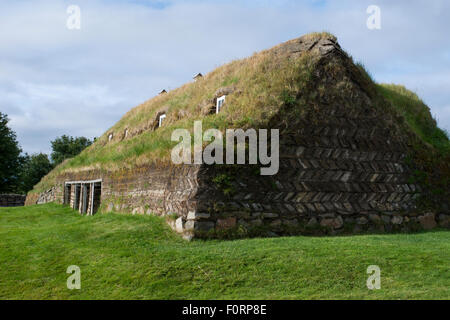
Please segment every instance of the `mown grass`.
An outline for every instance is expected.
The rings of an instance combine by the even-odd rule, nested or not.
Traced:
[[[162,219],[154,216],[138,216],[115,214],[105,214],[92,217],[81,216],[69,208],[54,204],[15,208],[0,208],[0,299],[7,299],[450,299],[450,231],[439,231],[415,234],[375,235],[336,237],[295,237],[250,239],[233,241],[185,241],[171,231]],[[381,269],[381,289],[372,291],[366,288],[367,270],[368,265],[378,265]],[[81,268],[81,290],[68,290],[66,268],[74,264]]]

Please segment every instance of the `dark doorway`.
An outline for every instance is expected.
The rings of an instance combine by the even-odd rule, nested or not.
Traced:
[[[74,201],[73,209],[75,210],[79,210],[80,204],[81,184],[77,184],[73,187],[75,188]]]
[[[71,193],[72,189],[70,184],[66,184],[65,186],[64,193],[64,204],[66,205],[70,205],[71,201]]]
[[[102,183],[100,182],[93,184],[94,188],[93,189],[92,206],[92,210],[91,213],[92,215],[96,213],[98,210],[100,206],[101,200],[102,187]]]

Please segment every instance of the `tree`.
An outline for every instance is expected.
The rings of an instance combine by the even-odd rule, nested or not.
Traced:
[[[55,166],[62,162],[66,159],[71,158],[77,155],[87,147],[91,145],[92,141],[87,138],[83,137],[76,137],[76,138],[69,136],[63,135],[51,142],[53,152],[52,152],[51,156],[53,163]]]
[[[34,188],[34,184],[35,185],[48,173],[53,169],[53,166],[49,159],[47,154],[40,153],[38,154],[34,154],[30,156],[27,153],[23,162],[21,173],[20,186],[20,193],[26,193]]]
[[[7,115],[0,112],[0,193],[12,192],[16,192],[20,176],[20,166],[23,159],[20,155],[22,151],[17,142],[16,135],[8,126],[9,119],[8,119]]]

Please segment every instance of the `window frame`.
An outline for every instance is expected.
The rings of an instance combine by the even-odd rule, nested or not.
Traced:
[[[162,126],[163,121],[166,117],[166,116],[165,112],[164,114],[159,115],[158,120],[158,128]]]
[[[223,106],[225,102],[226,95],[224,95],[222,96],[217,98],[216,105],[216,113],[217,115],[220,111],[220,110]]]

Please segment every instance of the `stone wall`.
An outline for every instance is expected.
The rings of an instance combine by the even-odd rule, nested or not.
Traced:
[[[25,195],[11,194],[0,194],[0,207],[9,207],[24,206],[26,197]]]
[[[397,138],[391,138],[384,130],[395,130],[395,128],[380,128],[374,123],[376,119],[357,119],[353,121],[347,119],[339,121],[331,116],[325,121],[314,126],[295,126],[293,130],[283,130],[280,140],[280,170],[275,176],[260,176],[258,166],[201,166],[198,175],[198,187],[195,197],[196,209],[178,217],[171,225],[186,237],[226,237],[303,234],[324,235],[390,232],[410,232],[438,227],[450,227],[450,212],[444,209],[432,212],[420,210],[416,201],[421,194],[422,188],[419,184],[409,182],[413,168],[409,167],[405,160],[407,154],[404,142]],[[372,128],[376,136],[367,133],[367,127]]]
[[[101,211],[135,214],[153,214],[164,216],[171,227],[188,239],[195,237],[227,237],[268,236],[301,234],[310,235],[411,231],[440,227],[450,227],[450,216],[448,212],[422,212],[416,209],[414,198],[419,194],[420,186],[406,182],[409,169],[402,162],[403,155],[399,152],[381,152],[347,151],[343,148],[339,152],[317,146],[299,146],[291,140],[282,138],[280,170],[276,176],[260,176],[258,166],[206,166],[190,165],[141,168],[133,171],[125,170],[101,175],[99,172],[73,176],[65,176],[58,185],[38,197],[39,203],[54,201],[62,204],[62,188],[64,181],[98,178],[103,179],[101,191]]]
[[[40,194],[37,199],[36,204],[43,204],[51,202],[55,202],[56,198],[56,191],[57,187],[56,186],[52,188],[43,193]]]
[[[55,187],[39,195],[28,194],[27,205],[54,202],[62,204],[64,196],[64,183],[68,181],[84,181],[98,179],[102,179],[100,209],[103,213],[113,211],[122,213],[141,214],[171,215],[176,214],[186,217],[189,211],[195,210],[196,204],[195,196],[198,185],[197,177],[199,166],[195,165],[184,165],[178,166],[167,164],[159,166],[149,166],[128,170],[121,170],[113,172],[90,171],[72,174],[68,173],[60,176]],[[71,204],[73,208],[74,194],[74,188],[71,189]]]
[[[330,234],[412,231],[450,226],[449,212],[422,212],[416,209],[415,200],[420,193],[421,186],[407,182],[410,169],[404,162],[404,155],[398,147],[387,149],[379,148],[375,151],[325,145],[326,133],[318,131],[316,135],[310,132],[305,139],[297,140],[298,134],[282,136],[280,170],[276,176],[260,176],[258,166],[185,166],[147,167],[132,171],[126,170],[108,174],[92,173],[87,175],[67,176],[61,179],[59,184],[38,197],[36,203],[56,202],[62,203],[64,181],[103,178],[101,193],[101,211],[137,214],[154,214],[165,216],[172,228],[188,239],[195,237],[228,237],[309,234],[315,235]],[[329,138],[337,135],[330,129]],[[364,146],[364,138],[358,144]]]
[[[194,210],[196,203],[192,200],[198,186],[197,179],[198,166],[177,166],[168,165],[160,167],[146,167],[131,171],[126,170],[118,172],[104,178],[102,186],[102,202],[104,211],[109,211],[126,212],[134,214],[146,214],[169,215],[173,213],[186,216],[189,210]]]
[[[444,211],[432,212],[418,210],[415,203],[421,189],[419,185],[408,183],[408,168],[401,162],[402,154],[393,152],[344,152],[344,156],[337,151],[333,157],[333,150],[329,149],[325,152],[319,147],[296,147],[296,154],[290,157],[286,154],[281,160],[280,172],[272,177],[255,176],[255,170],[243,167],[239,168],[210,167],[201,169],[199,175],[199,187],[195,198],[197,205],[194,210],[185,215],[180,216],[172,226],[189,238],[196,236],[203,237],[240,236],[266,236],[303,234],[324,235],[390,232],[408,232],[450,226],[450,214]],[[224,184],[217,181],[230,181]]]

